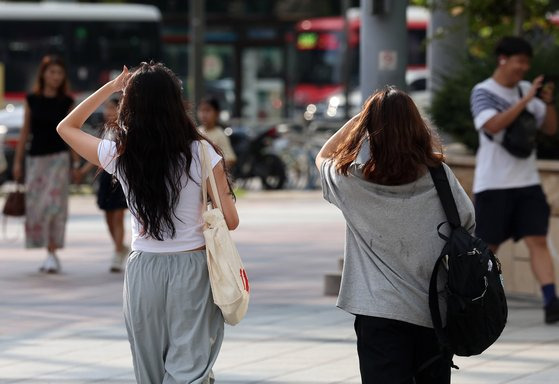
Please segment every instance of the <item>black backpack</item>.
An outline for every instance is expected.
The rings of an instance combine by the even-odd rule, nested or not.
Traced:
[[[429,285],[429,303],[434,329],[443,353],[454,368],[458,368],[452,362],[452,355],[465,356],[478,355],[495,342],[502,332],[506,324],[508,311],[503,285],[500,262],[482,240],[473,236],[461,225],[458,211],[443,164],[436,168],[429,169],[448,221],[438,224],[437,232],[446,242],[440,255],[435,264]],[[443,263],[447,265],[448,277],[445,288],[447,306],[446,327],[443,328],[439,305],[437,279]],[[451,226],[451,233],[447,236],[440,232],[440,227],[447,223]]]

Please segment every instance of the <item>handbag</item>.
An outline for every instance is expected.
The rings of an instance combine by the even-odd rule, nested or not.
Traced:
[[[526,109],[524,109],[511,125],[508,126],[505,132],[502,144],[505,149],[512,155],[521,158],[528,158],[536,147],[536,137],[538,128],[535,116]],[[518,87],[518,92],[521,99],[523,96],[522,91],[520,87]]]
[[[16,190],[9,193],[7,196],[3,209],[3,215],[8,216],[20,217],[25,215],[25,197],[24,186],[20,184],[16,184]]]
[[[528,158],[532,153],[536,146],[536,137],[538,128],[536,119],[534,115],[525,108],[516,119],[506,128],[501,145],[512,155],[519,158]],[[523,97],[522,91],[520,87],[517,87],[520,98]],[[487,137],[491,140],[493,140],[493,136],[486,133]]]
[[[204,223],[203,235],[205,239],[209,278],[214,302],[220,309],[227,324],[236,325],[244,318],[248,308],[250,293],[249,281],[240,256],[232,239],[223,215],[222,208],[214,175],[205,142],[201,140],[202,195],[204,211],[202,215]],[[207,177],[209,179],[214,198],[212,202],[212,207],[208,210],[207,197]]]

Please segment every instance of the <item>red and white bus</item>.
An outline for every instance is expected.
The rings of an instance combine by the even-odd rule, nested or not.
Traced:
[[[134,4],[59,3],[49,2],[36,3],[26,2],[8,3],[0,1],[0,63],[4,65],[5,82],[4,88],[6,102],[21,102],[26,92],[30,92],[41,58],[46,54],[56,54],[62,57],[67,65],[71,88],[77,94],[91,92],[110,79],[112,72],[121,70],[123,64],[136,65],[141,61],[152,59],[157,60],[161,58],[161,13],[155,6]]]
[[[293,94],[294,104],[296,111],[304,112],[306,120],[310,120],[314,118],[334,118],[343,116],[344,96],[343,73],[344,57],[342,53],[344,34],[344,17],[331,17],[306,19],[297,23],[295,40],[296,48],[296,70]],[[408,52],[408,64],[406,74],[406,81],[410,91],[418,91],[425,90],[427,75],[425,41],[430,15],[426,8],[411,6],[407,7]],[[349,82],[351,109],[359,108],[361,103],[359,89],[359,67],[360,9],[350,9],[348,13],[348,45],[350,61]]]

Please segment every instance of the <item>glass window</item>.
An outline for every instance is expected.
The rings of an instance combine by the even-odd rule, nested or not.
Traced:
[[[283,53],[282,48],[276,47],[260,47],[258,48],[249,48],[244,50],[242,60],[243,91],[242,93],[243,103],[242,116],[249,119],[261,119],[278,118],[282,116],[283,112],[284,102]]]
[[[341,75],[342,57],[339,51],[335,50],[306,50],[297,52],[297,82],[302,83],[323,85],[339,83],[341,80]]]
[[[425,44],[426,34],[426,30],[408,30],[408,65],[413,66],[422,66],[426,65],[426,48]]]
[[[205,89],[207,95],[211,95],[219,100],[222,115],[220,116],[222,120],[226,122],[233,113],[235,99],[234,64],[234,51],[233,46],[227,45],[206,45],[203,64],[203,73],[205,81]]]
[[[36,70],[42,57],[47,54],[58,54],[66,60],[70,82],[73,90],[77,91],[92,90],[109,80],[113,72],[121,71],[122,65],[137,66],[139,62],[153,59],[160,60],[160,43],[159,24],[147,22],[79,22],[37,21],[3,21],[0,25],[0,59],[4,60],[6,67],[6,92],[26,92],[30,90],[36,74]]]
[[[64,30],[52,23],[34,22],[30,23],[26,23],[18,21],[3,21],[0,24],[0,33],[2,43],[0,56],[5,63],[6,92],[24,92],[29,91],[33,84],[35,78],[36,70],[43,55],[48,54],[56,54],[67,58]]]
[[[341,82],[343,59],[341,51],[342,32],[302,32],[297,37],[297,82],[301,83],[322,85],[333,84]]]
[[[164,50],[163,53],[163,61],[177,76],[183,82],[183,94],[187,96],[189,91],[187,88],[188,83],[187,80],[189,64],[188,60],[189,54],[189,45],[184,43],[172,44],[168,43],[163,45]]]

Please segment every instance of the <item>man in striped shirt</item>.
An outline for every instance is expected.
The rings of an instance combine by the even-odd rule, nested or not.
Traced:
[[[532,55],[532,46],[525,40],[518,37],[505,37],[496,45],[497,66],[492,76],[475,86],[471,94],[471,109],[475,126],[479,133],[479,147],[476,157],[476,165],[473,189],[475,196],[476,224],[476,234],[490,245],[491,249],[496,252],[501,244],[511,237],[515,241],[523,239],[529,250],[532,270],[541,285],[544,299],[545,323],[559,322],[559,303],[555,289],[555,277],[552,260],[546,239],[549,223],[550,209],[540,183],[537,167],[535,148],[528,158],[517,157],[508,152],[502,145],[504,135],[506,130],[524,110],[530,112],[534,117],[538,126],[544,134],[553,135],[557,130],[557,114],[553,97],[554,83],[542,84],[543,76],[538,77],[531,83],[522,79],[530,68]],[[536,98],[537,91],[541,88],[541,94]]]

